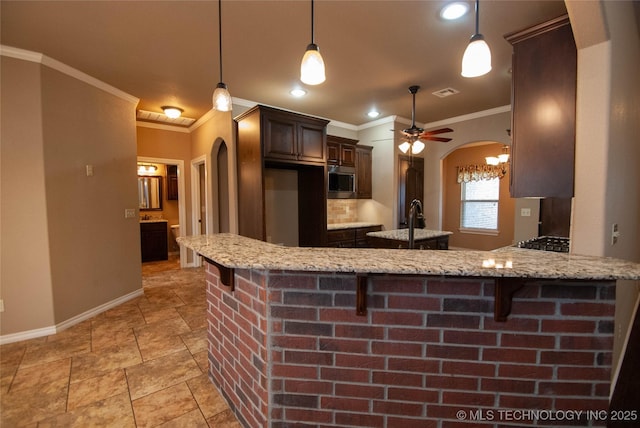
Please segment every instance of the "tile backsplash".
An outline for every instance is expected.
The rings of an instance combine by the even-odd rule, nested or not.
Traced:
[[[327,199],[327,214],[328,224],[345,223],[358,221],[357,203],[357,199]]]

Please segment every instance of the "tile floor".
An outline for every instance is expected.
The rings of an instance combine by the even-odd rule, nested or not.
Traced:
[[[55,335],[0,346],[0,424],[2,428],[23,427],[241,427],[207,376],[207,356],[204,273],[202,269],[181,269],[173,258],[168,262],[143,263],[143,279],[144,295],[118,306]]]

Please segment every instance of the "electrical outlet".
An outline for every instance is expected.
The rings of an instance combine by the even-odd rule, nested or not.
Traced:
[[[520,215],[523,217],[530,217],[531,215],[531,209],[529,208],[521,208]]]
[[[94,176],[93,165],[88,164],[87,166],[86,164],[86,176],[89,177]]]
[[[125,218],[135,218],[136,216],[136,214],[135,209],[125,209]]]
[[[617,243],[618,239],[620,236],[619,228],[617,223],[614,223],[612,226],[611,239],[611,245],[615,245]]]

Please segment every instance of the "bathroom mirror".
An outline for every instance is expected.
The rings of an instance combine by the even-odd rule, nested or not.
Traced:
[[[138,176],[139,209],[142,210],[162,210],[162,177],[158,176]]]

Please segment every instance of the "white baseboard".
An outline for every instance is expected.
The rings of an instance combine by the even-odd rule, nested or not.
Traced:
[[[0,336],[0,345],[36,338],[50,335],[58,333],[97,315],[143,294],[143,288],[140,289],[106,303],[98,306],[92,309],[62,322],[56,325],[7,335]]]

